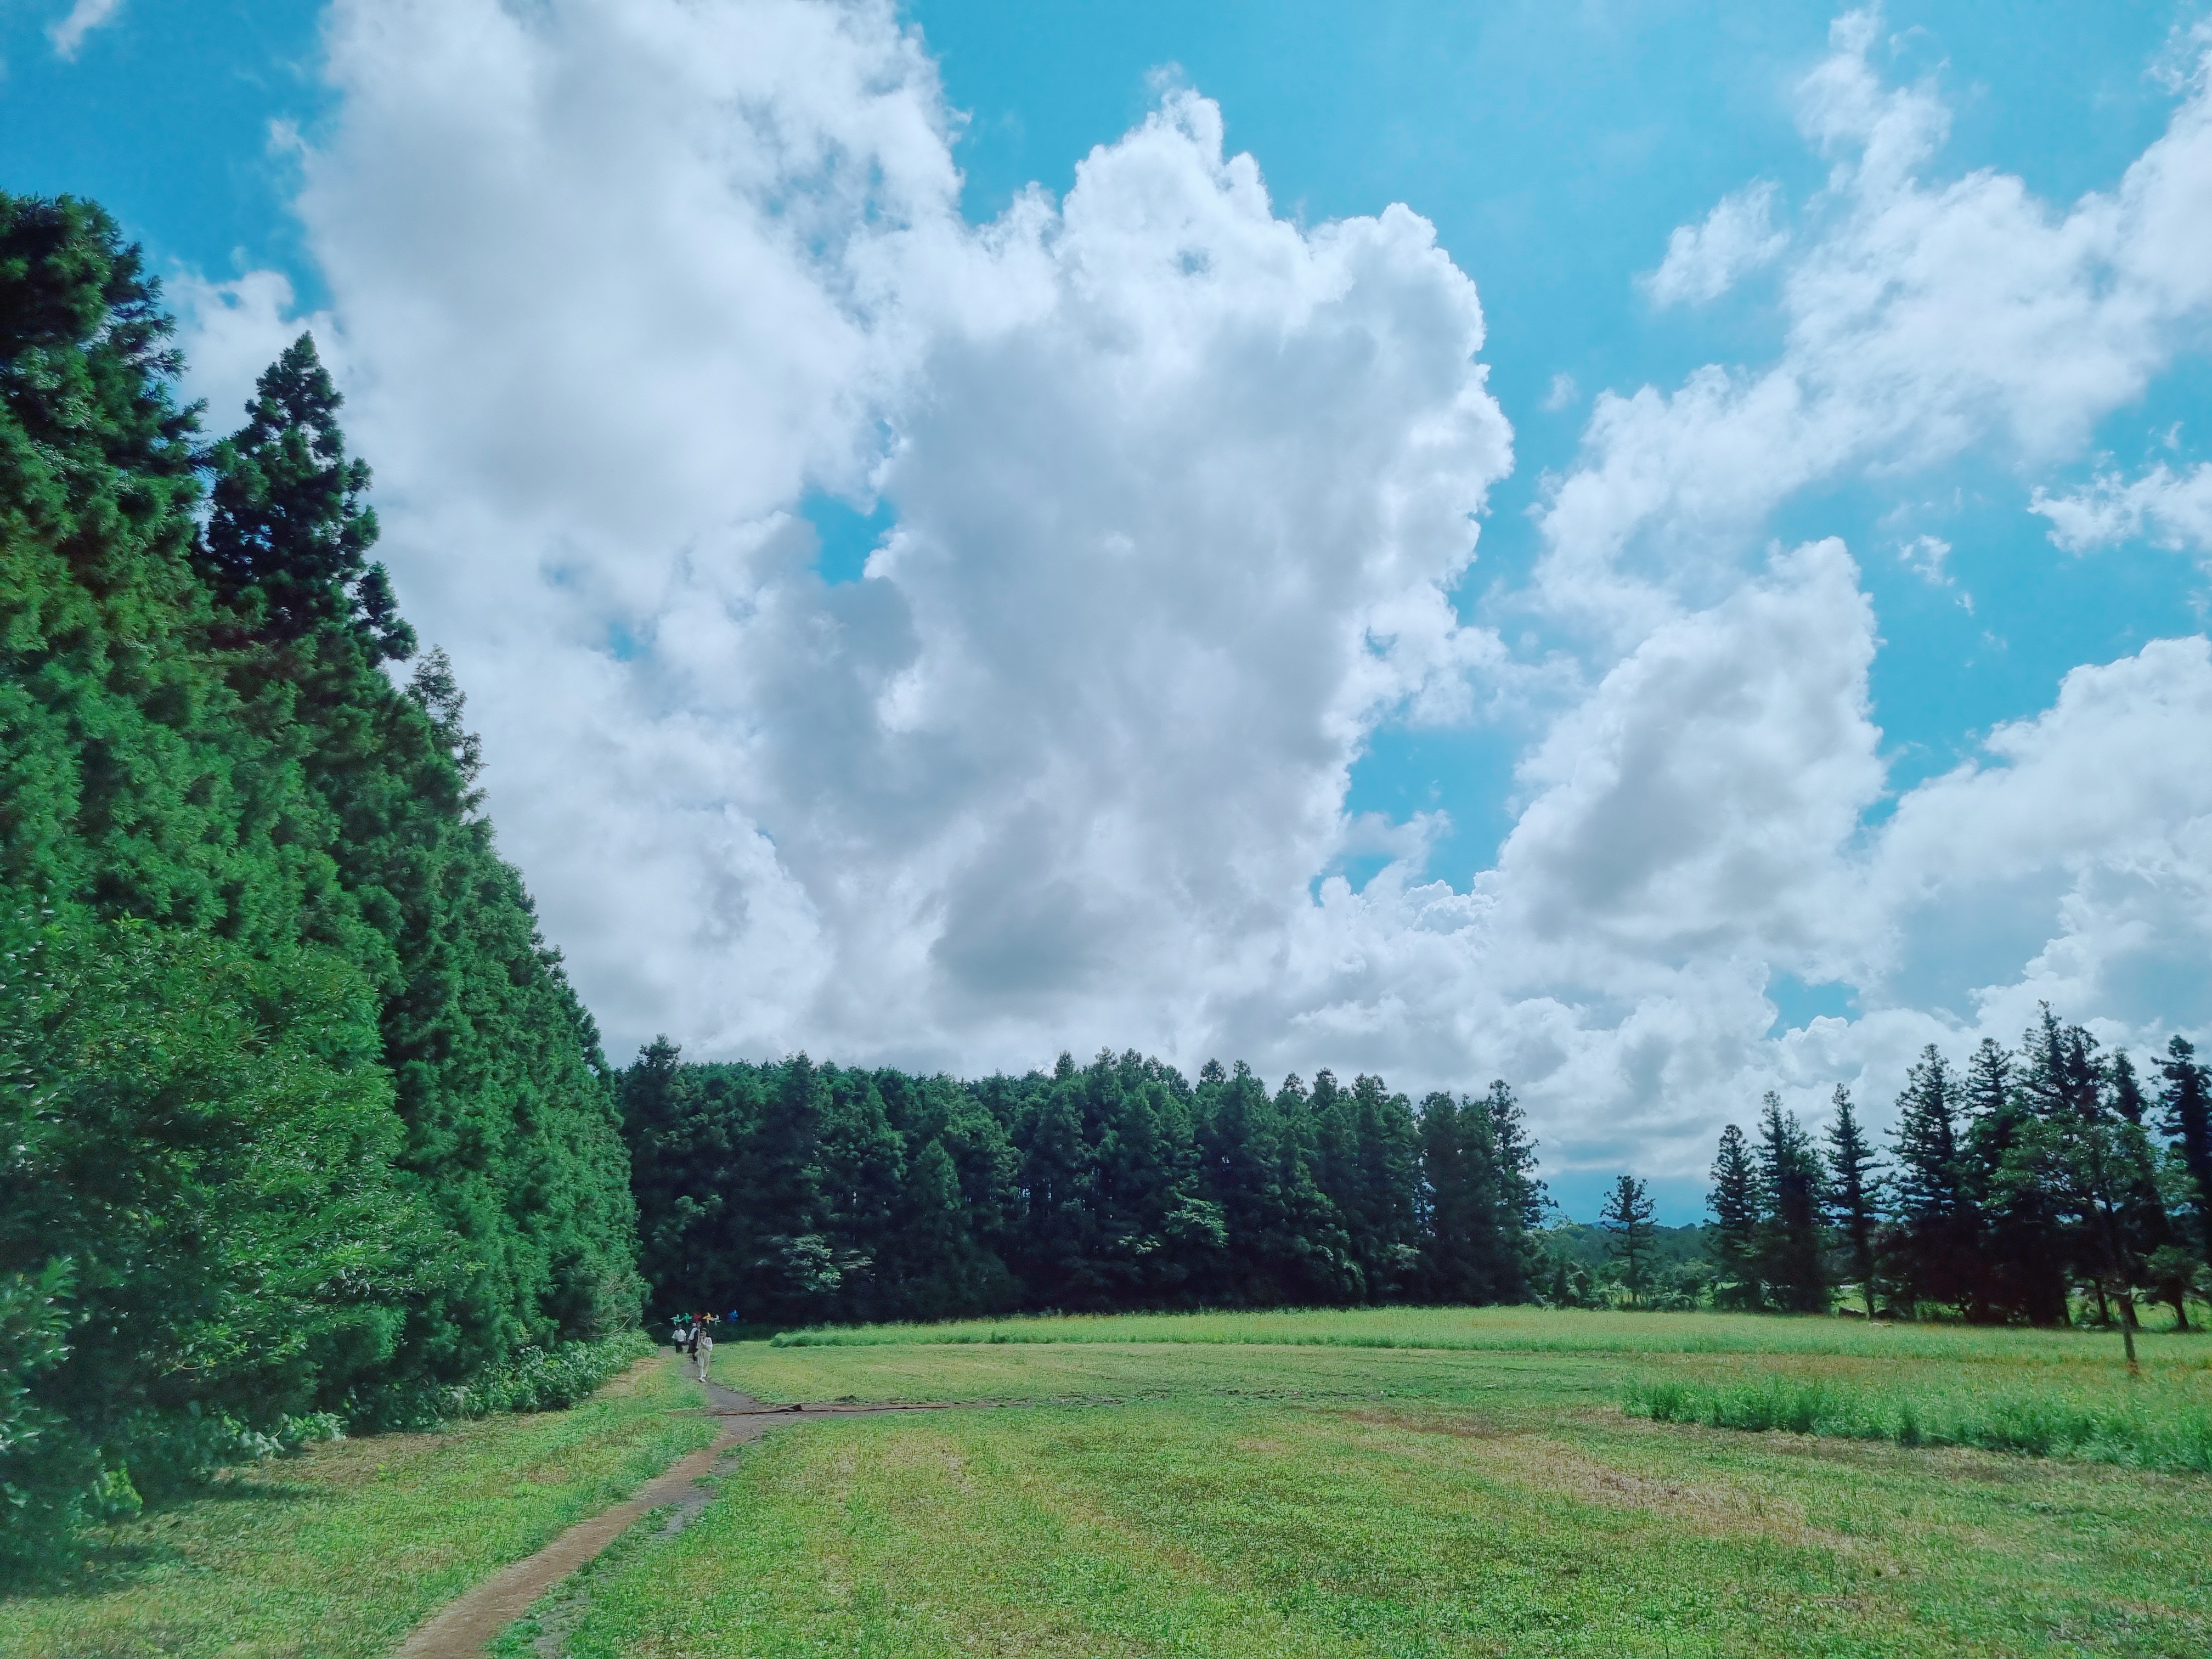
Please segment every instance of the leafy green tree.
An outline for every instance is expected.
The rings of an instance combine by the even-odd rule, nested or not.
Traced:
[[[1419,1120],[1423,1204],[1421,1225],[1424,1292],[1436,1301],[1465,1304],[1525,1301],[1529,1298],[1534,1248],[1530,1234],[1543,1200],[1531,1173],[1534,1157],[1525,1136],[1520,1109],[1506,1084],[1494,1080],[1486,1097],[1462,1099],[1440,1091],[1423,1101]]]
[[[366,550],[374,538],[363,470],[344,455],[335,394],[306,345],[270,371],[246,431],[210,452],[197,446],[197,412],[176,406],[171,327],[138,254],[90,204],[0,197],[0,910],[35,935],[9,961],[71,991],[64,1012],[13,981],[9,1053],[45,1115],[23,1127],[0,1223],[0,1281],[16,1288],[23,1403],[49,1447],[95,1447],[94,1486],[113,1499],[185,1476],[301,1413],[332,1412],[358,1425],[421,1416],[424,1400],[528,1344],[592,1334],[635,1316],[633,1214],[609,1071],[514,872],[497,860],[467,776],[474,758],[448,666],[402,690],[384,672],[410,641]],[[76,1500],[52,1492],[34,1502],[65,1533]],[[58,1358],[40,1345],[58,1318],[69,1340]]]
[[[1993,1040],[1984,1038],[1970,1060],[1963,1095],[1965,1125],[1960,1149],[1962,1195],[1978,1231],[1972,1255],[1972,1285],[1967,1300],[1978,1316],[2062,1323],[2067,1314],[2067,1242],[2053,1195],[2054,1132],[2015,1079],[2016,1060]]]
[[[2129,1054],[2117,1050],[2106,1062],[2107,1110],[2101,1116],[2122,1129],[2120,1139],[2124,1157],[2126,1184],[2120,1221],[2122,1241],[2131,1272],[2131,1287],[2138,1285],[2168,1301],[2174,1310],[2178,1328],[2188,1329],[2187,1297],[2193,1276],[2176,1258],[2177,1233],[2159,1177],[2159,1161],[2148,1132],[2148,1103]]]
[[[2094,1277],[2101,1304],[2117,1305],[2129,1370],[2136,1371],[2135,1291],[2149,1275],[2130,1224],[2138,1191],[2153,1179],[2150,1148],[2142,1127],[2112,1109],[2111,1103],[2093,1093],[2074,1093],[2075,1116],[2058,1125],[2060,1190],[2079,1220],[2086,1247],[2083,1267]],[[2069,1027],[2064,1039],[2070,1077],[2091,1062],[2091,1040],[2081,1027]]]

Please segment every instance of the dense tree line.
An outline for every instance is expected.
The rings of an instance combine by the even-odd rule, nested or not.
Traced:
[[[2015,1051],[1984,1039],[1960,1072],[1932,1044],[1911,1069],[1886,1157],[1861,1126],[1847,1091],[1839,1088],[1823,1146],[1769,1093],[1753,1137],[1732,1125],[1723,1132],[1711,1176],[1712,1299],[1717,1306],[1826,1311],[1838,1287],[1849,1285],[1861,1310],[1936,1311],[1983,1322],[2057,1323],[2068,1321],[2077,1297],[2099,1317],[2133,1328],[2140,1300],[2164,1302],[2186,1326],[2191,1297],[2203,1293],[2212,1239],[2212,1107],[2206,1072],[2189,1042],[2177,1036],[2148,1081],[2124,1052],[2106,1053],[2080,1024],[2063,1024],[2047,1009]]]
[[[1083,1067],[1064,1054],[1052,1072],[971,1080],[817,1065],[803,1054],[778,1063],[687,1064],[662,1040],[623,1073],[620,1095],[641,1217],[643,1266],[657,1310],[735,1305],[749,1321],[779,1323],[931,1318],[1018,1310],[1528,1300],[1537,1259],[1531,1232],[1544,1200],[1521,1111],[1503,1082],[1477,1097],[1432,1092],[1417,1105],[1376,1077],[1289,1079],[1272,1091],[1244,1066],[1206,1065],[1194,1083],[1154,1059],[1103,1052]]]
[[[634,1323],[641,1291],[612,1072],[481,811],[459,689],[436,653],[402,684],[392,671],[416,648],[379,566],[367,468],[346,454],[333,386],[305,337],[264,375],[243,428],[210,446],[173,392],[179,365],[154,283],[101,210],[77,200],[0,198],[0,1555],[15,1552],[319,1413],[387,1421],[521,1350]]]

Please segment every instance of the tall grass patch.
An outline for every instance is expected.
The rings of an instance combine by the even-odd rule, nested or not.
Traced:
[[[2123,1360],[2117,1334],[2096,1331],[1882,1322],[1826,1317],[1721,1313],[1662,1313],[1515,1306],[1294,1310],[1122,1315],[1042,1315],[935,1323],[816,1328],[783,1332],[770,1340],[778,1349],[938,1346],[1176,1344],[1553,1353],[1791,1355],[1950,1360],[2001,1364],[2062,1362],[2118,1369]],[[2139,1339],[2154,1362],[2212,1365],[2212,1334],[2150,1332]]]
[[[1983,1379],[1915,1374],[1876,1382],[1763,1370],[1729,1379],[1656,1373],[1633,1378],[1623,1391],[1626,1411],[1656,1421],[1756,1432],[1775,1431],[1886,1442],[1903,1447],[1964,1447],[2041,1457],[2069,1457],[2169,1473],[2212,1474],[2212,1404],[2199,1372],[2111,1382],[2050,1375],[2047,1369],[2029,1386],[1987,1387]]]

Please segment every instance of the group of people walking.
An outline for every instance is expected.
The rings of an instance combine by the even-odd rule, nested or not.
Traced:
[[[696,1364],[697,1378],[702,1382],[707,1379],[714,1346],[713,1328],[726,1323],[723,1316],[703,1312],[678,1314],[673,1322],[672,1340],[677,1349]],[[738,1322],[738,1312],[733,1309],[726,1316],[726,1323],[733,1328]]]

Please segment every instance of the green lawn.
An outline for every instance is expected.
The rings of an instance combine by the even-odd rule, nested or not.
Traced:
[[[1023,1400],[1018,1407],[812,1421],[747,1449],[719,1500],[681,1534],[646,1542],[602,1574],[567,1646],[573,1657],[801,1655],[2155,1654],[2212,1653],[2212,1480],[2094,1462],[1656,1423],[1621,1409],[1640,1380],[1815,1376],[1832,1387],[2112,1400],[2162,1420],[2212,1406],[2212,1343],[2176,1335],[2147,1339],[2148,1378],[2130,1382],[2112,1338],[2094,1334],[1869,1329],[1837,1321],[1455,1311],[1045,1322],[952,1332],[875,1331],[842,1343],[726,1345],[716,1355],[720,1379],[770,1399]]]
[[[667,1358],[646,1361],[574,1409],[459,1424],[440,1434],[378,1436],[335,1443],[236,1475],[209,1496],[106,1532],[87,1570],[69,1581],[0,1600],[0,1652],[11,1659],[133,1659],[152,1655],[220,1655],[244,1659],[351,1659],[388,1653],[422,1617],[507,1563],[533,1552],[568,1525],[622,1498],[672,1461],[712,1438],[712,1424],[693,1413],[702,1392]]]

